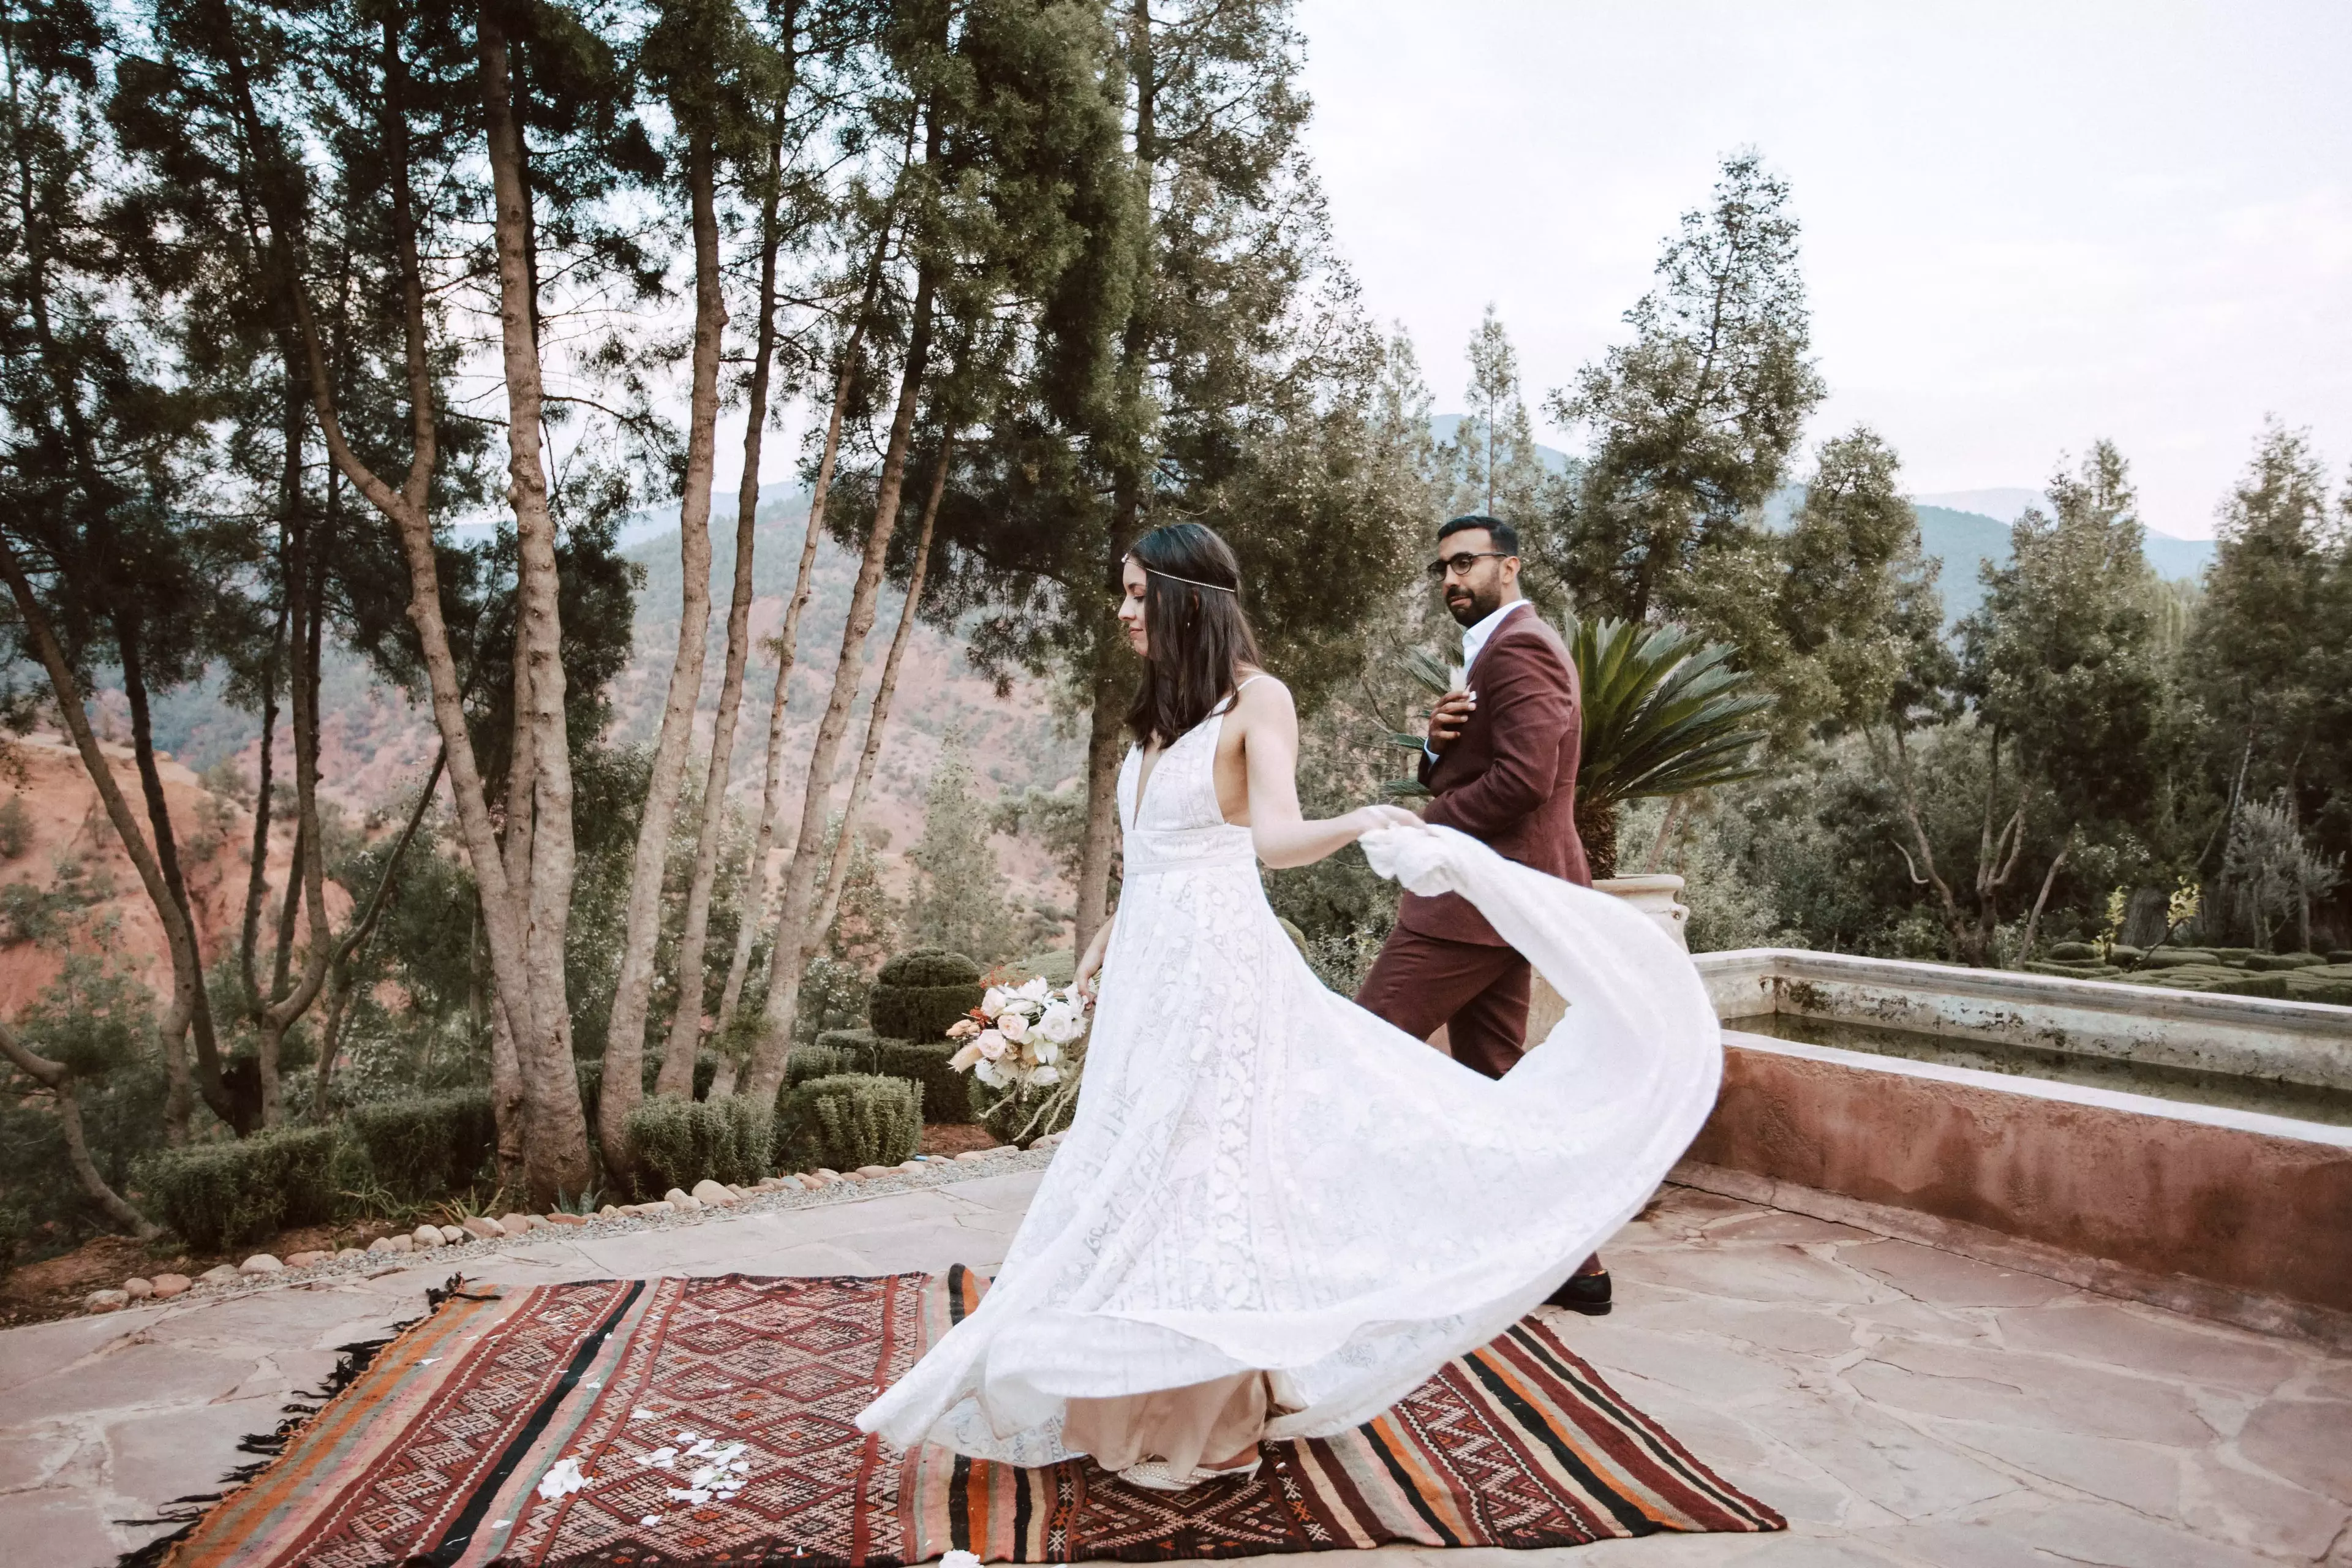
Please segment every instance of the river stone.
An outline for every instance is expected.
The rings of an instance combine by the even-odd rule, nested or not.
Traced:
[[[419,1247],[432,1248],[446,1245],[438,1226],[421,1223],[410,1235],[413,1242]]]
[[[134,1277],[124,1281],[121,1289],[127,1299],[134,1300],[147,1300],[154,1294],[153,1283],[149,1279]]]
[[[408,1234],[380,1237],[370,1243],[366,1250],[372,1254],[405,1254],[415,1250],[415,1242]]]
[[[257,1276],[274,1274],[284,1270],[286,1265],[275,1256],[264,1253],[250,1257],[238,1266],[240,1274]]]
[[[105,1313],[116,1311],[128,1305],[131,1298],[123,1289],[100,1289],[89,1293],[85,1299],[86,1311],[92,1313]]]
[[[362,1249],[356,1247],[347,1247],[338,1250],[334,1256],[337,1261],[365,1258],[368,1254]]]
[[[510,1213],[500,1217],[499,1222],[505,1233],[510,1236],[521,1236],[530,1228],[530,1216],[519,1213]]]
[[[461,1227],[454,1225],[445,1225],[437,1227],[445,1244],[451,1245],[462,1244],[469,1239],[469,1234]]]
[[[462,1228],[467,1234],[477,1238],[488,1239],[503,1237],[507,1232],[499,1221],[484,1216],[469,1216],[462,1222]]]
[[[175,1273],[166,1273],[154,1276],[151,1282],[152,1297],[156,1299],[170,1299],[184,1293],[191,1288],[192,1282],[188,1277]]]
[[[327,1250],[306,1250],[288,1255],[284,1261],[289,1268],[298,1269],[306,1268],[328,1260],[334,1255]]]
[[[216,1284],[234,1282],[242,1278],[237,1268],[233,1265],[222,1264],[206,1270],[200,1278],[201,1281]]]
[[[691,1196],[702,1205],[712,1206],[727,1206],[738,1201],[738,1195],[724,1185],[711,1179],[706,1178],[697,1183],[692,1192]]]

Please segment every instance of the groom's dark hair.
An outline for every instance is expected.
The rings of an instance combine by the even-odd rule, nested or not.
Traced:
[[[1481,528],[1488,531],[1496,548],[1509,556],[1518,556],[1520,549],[1519,536],[1513,525],[1486,514],[1472,513],[1454,517],[1442,525],[1437,537],[1440,543],[1454,533]]]
[[[1239,602],[1240,571],[1234,552],[1212,529],[1193,521],[1155,528],[1137,540],[1128,554],[1146,573],[1145,630],[1149,649],[1140,683],[1125,719],[1138,743],[1165,747],[1202,721],[1234,688],[1238,665],[1261,662],[1255,635]]]

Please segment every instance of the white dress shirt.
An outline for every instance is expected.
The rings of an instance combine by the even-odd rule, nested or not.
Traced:
[[[1529,602],[1522,598],[1507,602],[1465,629],[1462,634],[1463,667],[1466,673],[1474,665],[1483,648],[1507,616]],[[1423,751],[1433,763],[1438,755],[1425,742]]]
[[[1462,634],[1463,663],[1465,671],[1474,666],[1483,648],[1504,620],[1528,602],[1522,598],[1509,601],[1465,629]]]

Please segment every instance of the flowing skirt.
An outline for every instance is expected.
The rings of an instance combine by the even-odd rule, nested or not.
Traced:
[[[1624,902],[1541,875],[1446,827],[1384,828],[1362,840],[1375,868],[1421,893],[1462,892],[1570,1004],[1562,1021],[1501,1080],[1486,1079],[1326,990],[1285,936],[1252,865],[1173,869],[1129,879],[1106,961],[1077,1112],[982,1305],[858,1417],[861,1426],[903,1447],[932,1441],[973,1457],[1034,1466],[1066,1458],[1066,1402],[1145,1395],[1262,1372],[1276,1414],[1265,1428],[1272,1439],[1332,1435],[1376,1415],[1453,1356],[1485,1343],[1522,1316],[1646,1202],[1712,1109],[1722,1067],[1717,1021],[1686,953]]]

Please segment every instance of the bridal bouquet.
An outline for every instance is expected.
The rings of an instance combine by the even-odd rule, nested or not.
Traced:
[[[1066,1053],[1087,1031],[1087,1004],[1073,986],[1055,991],[1042,976],[1014,986],[988,988],[980,1006],[948,1028],[948,1037],[966,1042],[950,1059],[951,1068],[971,1071],[983,1085],[1019,1091],[1055,1084],[1063,1079]]]

